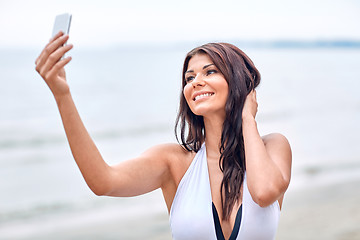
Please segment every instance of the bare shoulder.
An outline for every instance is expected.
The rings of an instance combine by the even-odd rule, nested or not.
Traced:
[[[292,157],[292,153],[290,144],[287,138],[283,135],[279,133],[272,133],[262,137],[266,150],[271,158],[277,163],[283,165],[288,167],[286,168],[291,168]]]
[[[175,164],[176,165],[180,163],[185,163],[190,159],[192,158],[193,153],[188,151],[179,144],[177,143],[164,143],[166,144],[162,144],[156,145],[150,148],[143,153],[143,155],[145,155],[155,157],[164,161],[170,166]]]
[[[168,143],[166,144],[162,144],[154,146],[148,150],[143,154],[150,154],[153,158],[157,158],[164,163],[169,171],[169,176],[170,178],[163,187],[163,190],[165,198],[172,199],[178,185],[183,176],[187,170],[196,154],[195,152],[187,150],[177,143]],[[170,193],[170,197],[166,196]]]
[[[267,149],[270,148],[274,148],[278,149],[291,151],[290,143],[286,137],[280,133],[273,133],[269,134],[262,136],[262,139]]]
[[[165,143],[163,144],[155,145],[144,152],[144,154],[147,154],[156,155],[159,157],[172,158],[177,157],[181,157],[190,153],[179,144],[175,143]]]

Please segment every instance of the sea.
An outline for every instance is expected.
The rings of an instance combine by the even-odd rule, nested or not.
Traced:
[[[144,196],[129,198],[96,197],[88,188],[72,157],[53,96],[44,82],[35,70],[35,60],[41,49],[0,49],[0,239],[35,239],[40,235],[60,229],[64,234],[68,229],[94,225],[100,222],[113,222],[126,225],[129,216],[167,216],[167,209],[159,190]],[[360,48],[343,46],[255,46],[238,43],[239,47],[251,58],[261,73],[262,79],[257,91],[258,107],[257,121],[260,135],[278,132],[288,137],[293,153],[292,177],[288,192],[315,186],[340,182],[360,177]],[[137,156],[153,145],[169,142],[176,142],[174,127],[181,90],[181,74],[183,61],[187,52],[198,45],[188,43],[163,45],[124,45],[104,47],[95,49],[76,47],[69,53],[73,59],[66,68],[67,77],[75,103],[86,126],[106,162],[112,165]],[[170,231],[166,220],[158,231]],[[156,217],[150,224],[156,224]],[[128,229],[133,235],[134,229]],[[61,233],[56,236],[61,240]]]

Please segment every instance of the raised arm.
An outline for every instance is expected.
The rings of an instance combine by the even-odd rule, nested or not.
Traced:
[[[283,196],[290,182],[292,157],[290,145],[285,137],[280,134],[270,134],[262,138],[259,134],[255,118],[257,110],[256,92],[254,90],[248,95],[244,106],[243,115],[243,133],[245,149],[246,165],[248,187],[253,199],[261,206],[267,206],[279,199],[280,206],[281,205]]]
[[[103,159],[101,155],[86,129],[80,117],[72,98],[69,87],[66,81],[64,66],[70,62],[72,57],[60,58],[73,47],[70,45],[64,45],[68,39],[68,36],[59,33],[49,42],[36,60],[36,69],[49,87],[53,94],[57,104],[69,144],[74,158],[86,182],[92,191],[97,195],[129,196],[138,195],[159,188],[168,176],[167,155],[158,153],[162,150],[156,147],[148,151],[137,158],[130,161],[126,161],[116,166],[109,166]]]

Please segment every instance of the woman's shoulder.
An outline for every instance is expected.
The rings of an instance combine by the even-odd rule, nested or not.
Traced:
[[[186,150],[184,147],[177,143],[167,143],[165,144],[161,144],[153,146],[150,150],[153,157],[154,156],[160,158],[162,162],[166,164],[172,177],[176,187],[184,174],[190,165],[196,154],[195,152]]]
[[[177,143],[164,143],[156,145],[155,145],[148,149],[151,151],[157,152],[165,154],[185,154],[189,153],[183,146]]]
[[[292,153],[291,152],[291,148],[290,144],[288,140],[283,134],[279,133],[271,133],[266,135],[262,136],[262,139],[264,143],[266,149],[269,154],[273,156],[281,156],[285,159],[290,159],[291,162],[291,157]]]
[[[265,135],[261,137],[265,145],[271,144],[271,145],[275,144],[276,145],[281,145],[290,147],[289,141],[288,140],[283,134],[279,133],[272,133]]]
[[[162,158],[170,163],[173,163],[179,161],[184,162],[188,159],[190,159],[194,156],[194,152],[186,150],[183,146],[177,143],[165,143],[163,144],[159,144],[152,147],[147,150],[146,153]]]

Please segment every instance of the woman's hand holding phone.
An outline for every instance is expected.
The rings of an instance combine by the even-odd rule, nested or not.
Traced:
[[[45,47],[35,62],[36,66],[36,70],[41,76],[49,87],[53,94],[55,98],[57,98],[63,95],[70,93],[69,87],[66,80],[66,76],[64,66],[71,61],[71,57],[62,58],[74,45],[70,44],[65,45],[69,37],[62,32],[58,32],[49,42]]]

